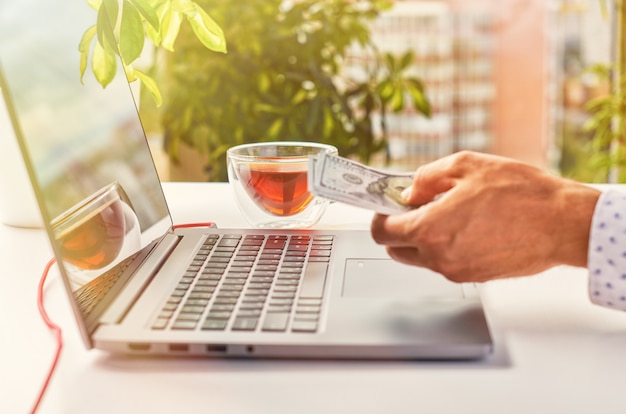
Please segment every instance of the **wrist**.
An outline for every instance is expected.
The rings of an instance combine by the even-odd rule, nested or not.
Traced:
[[[587,267],[589,239],[593,215],[601,192],[589,186],[568,181],[559,192],[559,198],[558,207],[553,218],[557,224],[555,238],[555,251],[553,256],[556,261],[555,265],[562,264],[581,267]]]

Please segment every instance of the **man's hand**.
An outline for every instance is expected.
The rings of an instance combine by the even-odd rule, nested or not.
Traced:
[[[391,216],[376,214],[370,227],[375,242],[386,245],[391,258],[401,262],[429,268],[456,282],[479,282],[493,279],[533,274],[559,264],[586,266],[589,235],[592,215],[600,192],[590,187],[546,173],[529,165],[506,158],[465,151],[443,158],[418,169],[410,193],[406,195],[407,204],[421,206],[409,212]]]

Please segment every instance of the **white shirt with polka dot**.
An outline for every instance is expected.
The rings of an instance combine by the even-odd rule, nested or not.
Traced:
[[[596,205],[591,227],[589,243],[588,259],[589,281],[589,295],[593,303],[610,308],[626,311],[626,193],[617,191],[607,191],[602,193]]]

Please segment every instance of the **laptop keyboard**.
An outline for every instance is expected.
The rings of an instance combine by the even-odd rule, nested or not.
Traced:
[[[228,330],[237,331],[294,332],[313,333],[318,331],[324,286],[334,237],[325,235],[209,235],[170,296],[152,325],[153,329],[195,330],[216,331]]]

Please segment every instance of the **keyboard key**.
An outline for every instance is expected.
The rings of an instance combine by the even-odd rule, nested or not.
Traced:
[[[174,311],[178,306],[178,305],[174,303],[169,303],[169,302],[165,304],[162,310],[165,311]]]
[[[227,238],[227,234],[217,243],[217,247],[216,249],[220,247],[235,247],[239,244],[240,238],[236,236],[232,238]]]
[[[262,329],[264,331],[286,331],[290,314],[286,312],[284,313],[268,313],[265,318],[263,322]]]
[[[225,311],[215,310],[211,309],[206,317],[212,319],[228,320],[231,316],[231,312],[229,311]]]
[[[223,330],[226,328],[227,324],[227,320],[219,319],[206,319],[203,323],[201,327],[202,330]]]
[[[181,310],[181,312],[190,313],[194,313],[199,314],[203,313],[203,312],[205,308],[204,306],[196,306],[188,304],[185,304]]]
[[[189,296],[187,300],[199,300],[210,299],[213,293],[214,292],[209,291],[205,292],[196,292],[192,291]]]
[[[301,314],[296,311],[295,318],[294,316],[294,321],[316,321],[320,318],[318,313],[307,313]]]
[[[269,306],[268,304],[267,312],[270,313],[290,313],[292,309],[292,306],[287,304],[285,305],[274,305],[270,304]]]
[[[270,300],[270,306],[280,306],[287,305],[291,306],[293,303],[293,299],[289,298],[276,298],[272,297]]]
[[[318,306],[306,306],[298,305],[296,309],[296,312],[301,313],[315,313],[319,314],[321,310],[322,309]]]
[[[185,302],[185,306],[189,305],[192,306],[199,306],[206,307],[207,304],[208,306],[209,300],[210,299],[189,299]]]
[[[317,263],[308,263],[305,270],[300,293],[300,297],[305,298],[321,298],[324,288],[328,266],[326,263]]]
[[[274,299],[293,299],[295,296],[295,289],[294,291],[288,292],[283,292],[277,291],[273,292],[271,298]]]
[[[316,332],[318,328],[318,322],[316,321],[312,321],[294,320],[291,330],[294,332]]]
[[[181,312],[178,316],[176,320],[177,321],[192,321],[196,322],[200,319],[201,315],[202,314],[194,313],[183,313]]]
[[[241,317],[235,319],[233,323],[232,329],[242,331],[254,331],[258,323],[258,318],[248,317]]]
[[[301,305],[305,306],[309,305],[314,306],[321,306],[322,304],[322,300],[318,298],[300,298],[297,305]]]
[[[196,327],[197,323],[197,321],[182,320],[176,320],[172,326],[172,329],[179,330],[192,330]]]
[[[235,306],[234,304],[214,304],[211,308],[212,311],[221,312],[229,312],[233,310],[234,310]]]
[[[312,249],[310,253],[310,257],[328,257],[331,255],[331,251],[330,250],[320,249]]]
[[[158,329],[160,330],[165,329],[169,321],[169,319],[167,318],[157,318],[155,322],[153,323],[152,328],[153,329]]]
[[[260,310],[264,307],[264,302],[247,302],[243,301],[239,308],[241,310]]]
[[[216,297],[214,303],[217,304],[236,304],[238,300],[238,298],[236,297]]]
[[[259,309],[248,310],[240,309],[236,316],[237,318],[242,317],[246,318],[247,317],[256,317],[258,318],[261,314],[261,310]]]

